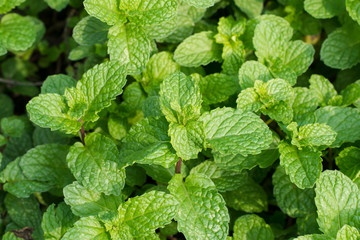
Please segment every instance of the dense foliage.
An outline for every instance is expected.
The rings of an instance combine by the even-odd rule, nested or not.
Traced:
[[[0,0],[0,164],[0,234],[3,240],[33,239],[38,240],[129,240],[133,239],[244,240],[296,239],[301,240],[345,240],[360,239],[360,0],[188,0]]]

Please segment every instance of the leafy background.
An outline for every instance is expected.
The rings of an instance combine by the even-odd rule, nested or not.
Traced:
[[[0,0],[0,171],[0,234],[4,240],[29,239],[180,239],[337,239],[360,239],[360,201],[359,197],[360,145],[360,2],[356,0],[195,0]]]

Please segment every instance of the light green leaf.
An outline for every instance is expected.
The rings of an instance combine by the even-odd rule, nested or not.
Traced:
[[[66,156],[69,150],[69,146],[56,144],[44,144],[31,149],[26,154],[22,156],[19,165],[27,179],[35,181],[40,181],[47,182],[59,188],[62,188],[73,181],[73,177],[70,171],[67,166],[66,160]]]
[[[309,235],[301,236],[293,240],[332,240],[334,239],[330,237],[325,235],[315,234],[311,234],[313,235]]]
[[[44,26],[41,21],[29,16],[24,17],[15,13],[11,13],[6,15],[1,19],[0,28],[0,43],[6,48],[10,51],[26,51],[34,45],[38,39],[40,39],[44,32]]]
[[[175,216],[178,211],[178,202],[172,195],[159,191],[152,191],[136,197],[131,198],[119,207],[119,212],[117,218],[117,224],[120,224],[119,228],[123,228],[123,225],[127,225],[132,236],[137,239],[139,237],[144,237],[158,228],[163,227],[171,222],[171,221]]]
[[[77,217],[73,215],[71,211],[69,206],[62,202],[55,209],[55,204],[50,205],[47,209],[43,216],[41,226],[44,232],[44,238],[47,240],[60,240],[67,230],[71,228],[78,219]]]
[[[289,176],[285,172],[284,168],[278,167],[272,177],[272,181],[274,186],[273,192],[276,199],[277,204],[282,211],[291,217],[296,218],[300,217],[304,217],[312,213],[316,210],[315,201],[314,203],[315,192],[313,188],[301,189],[299,188],[291,182]]]
[[[354,24],[351,26],[345,26],[334,31],[333,31],[323,43],[321,48],[320,55],[321,59],[327,66],[338,69],[345,69],[350,68],[354,66],[360,62],[359,58],[360,54],[360,36],[358,33],[360,27]]]
[[[89,13],[89,15],[93,16],[106,23],[109,25],[113,25],[117,23],[121,18],[121,13],[119,10],[119,1],[117,0],[85,0],[84,3],[85,10]]]
[[[140,76],[136,77],[137,81],[139,81],[144,89],[147,93],[157,95],[160,90],[160,85],[167,75],[174,73],[180,70],[180,68],[178,64],[173,61],[173,55],[169,52],[163,51],[152,55],[144,70]]]
[[[314,187],[315,182],[319,177],[322,170],[322,162],[321,153],[313,150],[309,148],[304,148],[300,150],[295,146],[291,145],[284,141],[279,144],[280,160],[280,165],[284,167],[287,174],[290,178],[291,182],[301,189]]]
[[[110,28],[108,36],[109,39],[108,44],[108,51],[111,60],[118,60],[121,64],[126,65],[126,68],[129,74],[140,74],[145,67],[150,57],[151,47],[151,43],[141,27],[135,24],[131,23],[124,24],[119,23]]]
[[[310,85],[309,88],[312,93],[317,97],[319,102],[320,102],[321,106],[325,106],[328,105],[329,100],[336,96],[337,92],[331,82],[323,76],[314,74],[309,80]]]
[[[168,20],[173,19],[176,15],[178,2],[175,0],[159,0],[151,1],[151,3],[147,0],[121,0],[119,6],[120,10],[125,11],[130,22],[133,22],[137,24],[145,25],[150,24],[160,24]]]
[[[167,76],[164,80],[161,86],[160,93],[160,103],[162,111],[165,116],[169,122],[182,124],[186,125],[188,121],[195,120],[200,117],[200,113],[202,101],[200,92],[200,88],[197,82],[192,79],[181,72],[177,72]]]
[[[237,105],[237,108],[242,111],[258,112],[262,107],[262,103],[261,102],[260,97],[256,91],[255,88],[249,88],[242,90],[238,96],[236,101]]]
[[[197,67],[202,65],[206,65],[214,61],[221,61],[221,51],[222,47],[216,43],[214,37],[214,33],[210,31],[203,32],[197,33],[189,37],[179,44],[174,53],[174,59],[179,65],[187,67]]]
[[[211,179],[214,183],[216,186],[217,190],[222,192],[234,190],[238,188],[243,182],[247,180],[248,176],[247,171],[237,172],[229,170],[225,170],[218,167],[215,162],[211,161],[206,161],[202,163],[191,169],[190,175],[191,174],[203,174],[211,178]]]
[[[253,214],[254,215],[244,215],[240,217],[235,221],[234,228],[233,239],[236,240],[240,240],[244,239],[251,240],[272,240],[274,239],[274,235],[271,228],[262,218],[258,216]]]
[[[6,13],[10,11],[14,8],[18,6],[26,0],[2,0],[0,4],[0,14]]]
[[[63,189],[65,203],[69,205],[73,213],[78,216],[83,217],[91,216],[95,216],[102,213],[106,213],[113,212],[117,211],[118,206],[123,202],[122,196],[107,195],[93,191],[84,187],[77,182],[74,182]]]
[[[68,107],[65,102],[65,98],[57,94],[40,94],[39,96],[34,98],[30,100],[26,107],[30,117],[30,120],[39,126],[45,128],[50,128],[54,131],[59,130],[65,133],[70,134],[77,134],[81,127],[81,123],[75,118],[71,117],[67,114],[66,114]]]
[[[273,141],[269,148],[262,150],[260,154],[244,156],[240,154],[233,155],[231,154],[226,154],[224,155],[213,151],[214,160],[219,167],[225,169],[233,171],[241,171],[245,169],[252,169],[258,165],[262,168],[266,168],[270,166],[278,159],[279,155],[278,149],[279,137],[273,134]]]
[[[358,1],[354,0],[346,0],[346,8],[350,16],[356,21],[360,24],[360,3]]]
[[[6,54],[7,54],[7,49],[3,46],[1,42],[0,43],[0,56],[2,56]]]
[[[44,0],[49,6],[50,7],[55,10],[59,12],[65,8],[68,4],[70,0]]]
[[[249,212],[247,213],[261,212],[267,210],[268,206],[267,196],[263,188],[251,178],[247,177],[242,179],[244,180],[238,185],[238,188],[232,191],[228,191],[223,193],[222,194],[226,202],[227,206],[239,211]]]
[[[84,121],[95,121],[99,118],[98,114],[101,110],[110,106],[112,101],[119,95],[124,91],[122,90],[126,83],[126,73],[125,66],[121,65],[116,61],[110,61],[96,66],[89,70],[84,74],[82,79],[78,82],[76,88],[85,96],[86,106],[87,104],[86,110],[82,119]]]
[[[119,162],[119,153],[116,144],[109,138],[96,132],[85,136],[85,147],[82,143],[76,142],[70,149],[67,159],[68,165],[77,180],[86,187],[92,190],[109,194],[120,195],[125,183],[125,169],[120,169]]]
[[[330,147],[338,147],[346,142],[352,142],[356,141],[360,139],[360,110],[348,107],[338,107],[329,106],[318,109],[314,112],[314,116],[310,123],[324,123],[331,127],[337,134],[335,142]]]
[[[203,127],[202,122],[194,121],[190,121],[185,124],[187,125],[183,125],[176,123],[171,123],[169,127],[169,131],[168,133],[171,138],[171,144],[176,151],[177,156],[178,156],[184,160],[196,159],[198,154],[203,148],[204,136],[204,131]]]
[[[250,112],[243,113],[243,112],[229,108],[218,108],[202,115],[200,121],[203,121],[205,132],[205,138],[208,145],[210,147],[215,151],[225,154],[241,154],[245,156],[249,154],[257,154],[268,148],[272,141],[272,133],[266,124],[262,121],[260,117]]]
[[[186,3],[197,8],[208,8],[214,5],[216,1],[217,0],[182,0]]]
[[[75,223],[74,227],[67,231],[63,237],[62,240],[72,240],[76,239],[87,240],[111,240],[111,239],[108,232],[106,232],[106,229],[103,223],[102,223],[94,217],[84,217],[86,218],[82,218],[76,222]]]
[[[238,79],[235,77],[219,73],[211,74],[204,77],[198,75],[192,78],[198,78],[202,97],[205,103],[210,105],[211,104],[219,103],[227,100],[230,96],[236,94],[239,89]]]
[[[16,235],[12,232],[8,232],[6,233],[2,236],[2,240],[23,240],[23,238],[16,237]]]
[[[66,88],[71,88],[76,86],[76,80],[71,77],[67,75],[61,74],[56,74],[58,75],[54,75],[48,76],[41,86],[41,94],[54,93],[61,95],[65,94],[64,93]]]
[[[336,240],[357,240],[360,236],[360,234],[357,228],[348,225],[344,225],[339,231],[336,236]]]
[[[79,21],[73,30],[73,37],[76,42],[81,45],[90,46],[91,46],[95,44],[101,44],[105,43],[107,39],[107,35],[109,30],[109,26],[105,23],[102,22],[96,18],[91,16],[87,16]]]
[[[315,201],[318,211],[318,217],[317,221],[321,231],[325,234],[335,238],[339,230],[346,224],[350,226],[359,226],[360,222],[360,211],[359,190],[356,184],[351,181],[350,179],[340,172],[335,170],[333,171],[327,170],[322,173],[316,184],[315,192],[316,191]]]
[[[243,43],[239,40],[234,41],[236,42],[226,43],[224,46],[222,54],[222,58],[224,59],[222,66],[223,73],[231,75],[237,75],[239,69],[245,60],[245,52]]]
[[[264,82],[266,82],[273,78],[269,70],[268,70],[266,66],[259,62],[250,60],[252,61],[246,61],[241,67],[239,71],[239,75],[240,85],[242,89],[253,87],[256,80],[261,80]]]
[[[293,121],[297,122],[304,118],[306,115],[311,113],[316,110],[319,105],[318,97],[317,97],[315,93],[307,88],[299,87],[295,87],[294,89],[295,99],[294,99],[292,107],[294,115]]]
[[[187,177],[184,184],[182,174],[176,174],[170,182],[168,188],[170,192],[180,203],[175,219],[178,223],[178,230],[184,234],[186,239],[208,239],[221,240],[225,239],[228,234],[229,228],[228,226],[230,218],[222,196],[217,192],[214,184],[207,175],[199,174],[192,174]]]
[[[160,118],[149,117],[142,120],[132,127],[129,132],[124,139],[120,154],[124,162],[130,163],[136,162],[142,164],[151,164],[161,165],[167,168],[173,165],[178,159],[173,148],[170,143],[170,139],[168,135],[168,124],[164,117]]]
[[[309,124],[302,126],[299,128],[299,132],[294,137],[293,135],[292,144],[297,146],[300,148],[303,146],[307,146],[311,147],[318,146],[329,146],[335,141],[337,133],[333,131],[331,127],[325,124],[313,123],[315,124]]]
[[[344,149],[343,149],[335,159],[336,160],[336,164],[343,173],[350,178],[354,180],[357,176],[360,171],[360,149],[356,147],[352,146]]]
[[[235,2],[236,6],[250,18],[254,18],[260,15],[263,9],[263,4],[264,6],[263,0],[256,0],[252,1],[244,0],[235,0]]]
[[[345,9],[345,1],[339,0],[305,0],[304,3],[304,8],[307,12],[313,16],[313,17],[322,19],[331,18],[342,13]]]

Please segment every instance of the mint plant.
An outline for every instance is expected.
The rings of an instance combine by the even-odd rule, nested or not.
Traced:
[[[360,3],[355,0],[288,0],[255,1],[249,0],[55,0],[0,0],[0,234],[3,240],[73,240],[190,239],[232,240],[254,239],[343,240],[360,238],[360,201],[359,197],[360,149]]]

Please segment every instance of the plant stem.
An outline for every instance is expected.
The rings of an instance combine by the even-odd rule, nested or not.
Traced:
[[[176,174],[181,173],[181,168],[182,160],[180,157],[179,160],[176,165],[176,168],[175,173],[178,173]]]
[[[7,79],[0,78],[0,83],[3,83],[12,85],[29,86],[40,86],[44,83],[42,82],[23,82],[15,80]]]

